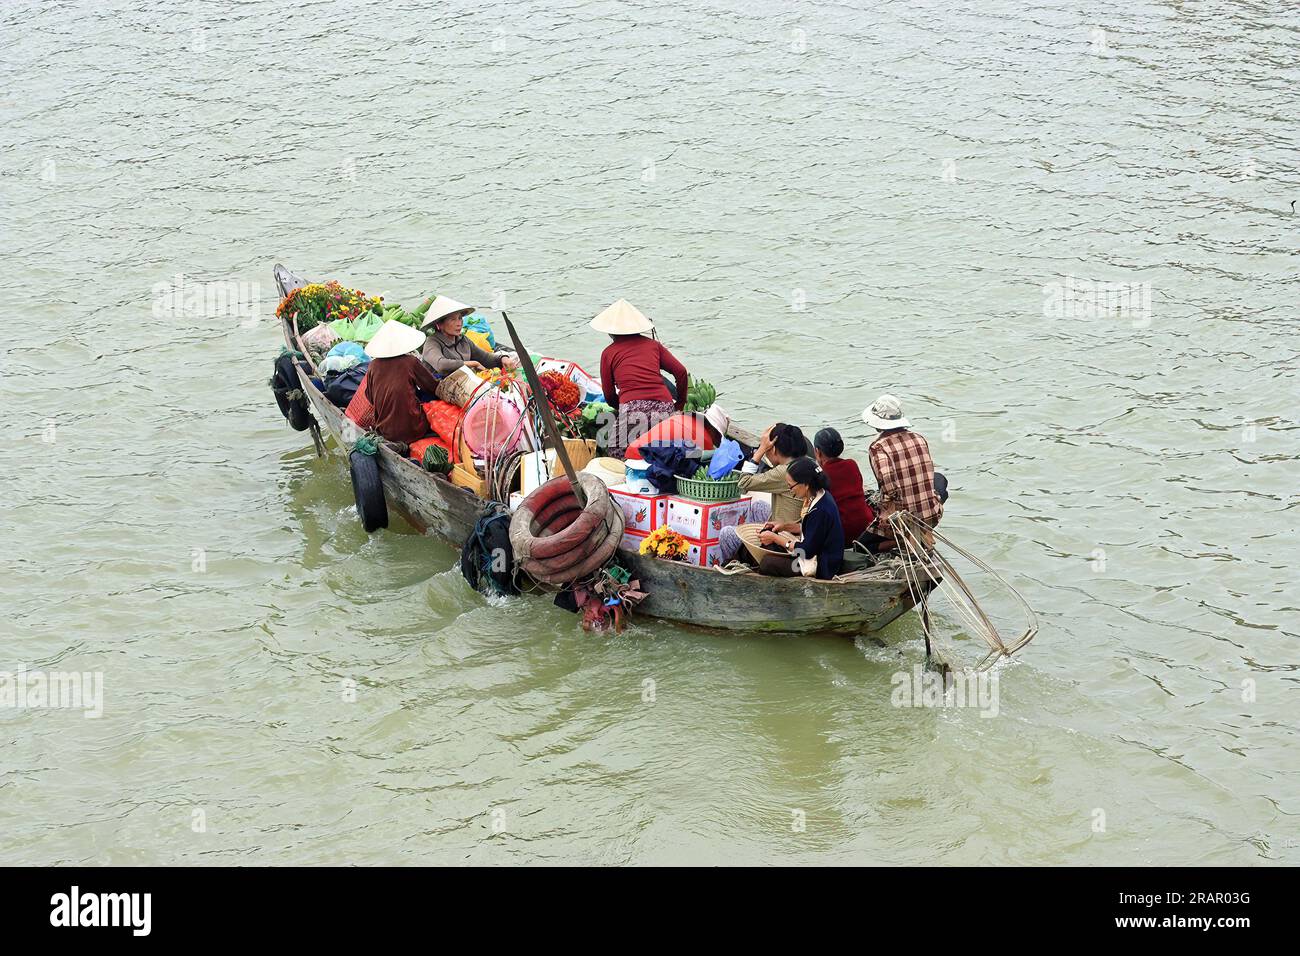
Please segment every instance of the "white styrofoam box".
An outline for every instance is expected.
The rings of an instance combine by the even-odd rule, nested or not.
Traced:
[[[648,533],[664,525],[668,495],[645,494],[629,490],[626,485],[616,485],[609,488],[611,496],[622,508],[625,518],[625,530]]]
[[[550,469],[556,459],[556,453],[552,448],[545,451],[539,451],[528,453],[522,457],[520,467],[520,475],[521,489],[525,497],[530,494],[551,478]]]
[[[746,497],[726,502],[703,502],[676,496],[669,496],[666,508],[666,523],[671,529],[680,533],[689,539],[708,541],[716,540],[724,527],[734,526],[748,522],[750,498]]]

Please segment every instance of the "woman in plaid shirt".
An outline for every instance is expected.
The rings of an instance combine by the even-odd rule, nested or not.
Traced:
[[[894,548],[893,532],[889,524],[890,515],[906,510],[930,527],[936,526],[942,515],[942,505],[935,488],[934,467],[926,440],[911,430],[897,397],[885,394],[863,413],[864,421],[879,431],[880,435],[869,447],[869,460],[880,487],[880,500],[876,522],[858,539],[874,553]]]

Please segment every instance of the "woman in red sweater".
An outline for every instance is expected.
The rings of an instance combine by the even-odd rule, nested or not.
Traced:
[[[606,402],[618,412],[613,432],[603,444],[611,457],[624,458],[628,446],[652,427],[683,408],[687,397],[688,375],[686,368],[657,340],[646,336],[655,327],[647,317],[625,300],[620,299],[595,317],[591,323],[592,329],[609,334],[613,342],[601,353],[600,378]],[[675,378],[677,398],[674,402],[660,371],[668,371]]]
[[[862,475],[857,463],[851,459],[842,458],[844,443],[838,431],[832,428],[823,428],[814,437],[814,454],[817,462],[830,479],[830,492],[839,511],[845,542],[850,544],[864,531],[874,517],[874,511],[866,501]]]

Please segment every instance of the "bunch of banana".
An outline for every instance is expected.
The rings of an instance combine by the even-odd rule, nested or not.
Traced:
[[[702,412],[712,405],[716,399],[716,390],[711,384],[697,379],[691,376],[689,380],[687,399],[684,410],[688,412]]]
[[[418,329],[421,325],[427,312],[433,301],[433,297],[428,297],[421,304],[408,313],[400,304],[390,303],[385,303],[383,314],[385,320],[395,320]]]

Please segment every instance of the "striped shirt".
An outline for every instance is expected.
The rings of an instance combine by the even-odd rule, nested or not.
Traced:
[[[870,463],[881,490],[881,505],[878,525],[879,533],[890,537],[888,519],[894,512],[907,511],[933,528],[942,516],[942,505],[934,489],[934,468],[926,440],[920,435],[904,428],[880,434],[869,448]]]

